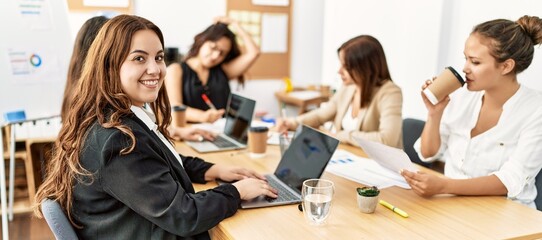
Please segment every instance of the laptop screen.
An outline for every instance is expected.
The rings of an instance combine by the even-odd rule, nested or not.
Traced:
[[[274,174],[278,178],[300,194],[303,181],[313,178],[320,178],[323,172],[339,143],[338,140],[314,129],[306,126],[303,126],[301,133],[297,134],[290,146],[285,152]]]
[[[256,102],[254,100],[243,97],[236,94],[230,94],[228,105],[225,115],[226,121],[224,129],[224,134],[243,144],[247,144],[247,138],[248,130],[250,126]]]

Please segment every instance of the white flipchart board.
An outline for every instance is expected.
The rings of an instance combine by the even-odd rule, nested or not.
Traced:
[[[24,109],[27,119],[35,119],[59,115],[66,78],[69,61],[72,49],[72,43],[68,21],[67,2],[62,0],[9,0],[2,3],[0,9],[0,30],[3,34],[0,38],[0,126],[4,122],[3,113]]]

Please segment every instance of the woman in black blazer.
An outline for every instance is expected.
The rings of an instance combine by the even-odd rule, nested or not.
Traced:
[[[275,197],[277,192],[268,185],[262,175],[243,168],[214,165],[198,158],[182,156],[176,153],[166,129],[172,120],[166,90],[162,86],[165,72],[163,36],[159,28],[146,19],[135,16],[122,15],[109,20],[99,32],[89,51],[80,81],[74,92],[74,97],[63,123],[52,158],[47,167],[47,175],[36,196],[36,213],[41,217],[40,204],[43,199],[48,198],[58,201],[75,227],[79,238],[88,239],[209,239],[208,230],[235,213],[241,200],[254,198],[260,195]],[[191,182],[203,183],[220,178],[226,181],[238,181],[232,184],[221,185],[213,189],[195,193]]]

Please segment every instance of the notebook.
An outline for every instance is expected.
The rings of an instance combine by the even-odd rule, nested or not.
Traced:
[[[247,135],[252,119],[256,102],[254,100],[232,93],[229,98],[225,116],[226,121],[225,122],[224,131],[218,135],[214,141],[204,141],[200,142],[194,141],[188,141],[185,143],[197,151],[201,153],[220,151],[238,149],[246,148],[247,140]]]
[[[242,201],[241,208],[254,208],[292,204],[301,202],[301,188],[304,180],[316,178],[320,178],[323,172],[336,149],[339,143],[338,140],[319,131],[307,126],[303,126],[300,133],[296,135],[291,144],[282,157],[274,173],[265,175],[270,185],[279,191],[277,200],[263,196],[258,197],[249,201]]]

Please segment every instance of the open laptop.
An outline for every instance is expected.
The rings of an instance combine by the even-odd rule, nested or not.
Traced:
[[[292,204],[302,202],[301,191],[303,182],[308,179],[320,178],[323,172],[336,149],[339,143],[338,140],[319,131],[303,125],[301,132],[295,136],[291,144],[282,157],[274,173],[265,175],[270,185],[279,191],[277,200],[263,196],[258,197],[249,201],[242,201],[241,208],[254,208]]]
[[[256,102],[254,100],[232,93],[229,98],[225,116],[226,119],[223,133],[220,133],[214,141],[204,141],[200,142],[194,141],[188,141],[185,143],[201,153],[220,151],[246,148],[247,144],[247,135],[252,119]]]

